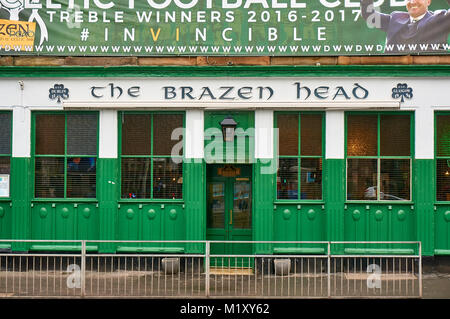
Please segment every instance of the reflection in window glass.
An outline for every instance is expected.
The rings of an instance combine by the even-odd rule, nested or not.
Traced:
[[[97,155],[97,114],[67,114],[67,153],[70,155]]]
[[[224,187],[224,183],[219,183],[209,183],[210,189],[208,193],[209,198],[208,199],[208,205],[207,226],[209,228],[223,228],[225,224],[224,215],[225,210]]]
[[[74,158],[67,158],[67,197],[72,198],[96,198],[96,158],[92,157],[76,157]]]
[[[180,141],[178,140],[172,140],[172,135],[175,131],[176,136],[173,137],[178,139],[179,135],[175,130],[183,127],[183,116],[180,114],[155,114],[153,118],[153,148],[153,155],[171,155],[173,147]],[[183,155],[181,154],[175,154],[178,155]]]
[[[10,173],[10,158],[8,157],[0,157],[0,174],[5,174],[9,175]]]
[[[440,115],[436,117],[436,129],[437,141],[437,145],[436,156],[450,156],[450,115]]]
[[[380,156],[410,156],[410,116],[404,115],[380,115]]]
[[[151,115],[145,114],[124,114],[122,122],[122,155],[151,155]]]
[[[153,198],[182,199],[182,186],[183,182],[182,171],[182,163],[176,163],[170,158],[153,158]]]
[[[347,200],[377,200],[377,159],[348,159],[347,176]]]
[[[147,158],[122,158],[121,170],[122,174],[121,178],[122,182],[121,190],[122,198],[151,198],[151,159]]]
[[[301,155],[306,156],[322,156],[322,116],[318,114],[301,114]]]
[[[450,159],[437,159],[437,170],[436,174],[437,186],[437,201],[450,201]]]
[[[298,159],[293,159],[279,158],[279,166],[277,174],[277,199],[298,199]]]
[[[0,113],[0,155],[7,155],[11,154],[11,113]]]
[[[292,155],[296,156],[299,155],[298,144],[298,130],[299,132],[298,123],[299,125],[298,115],[292,114],[279,114],[277,117],[277,124],[279,137],[278,141],[279,149],[279,156],[288,156]]]
[[[381,187],[380,200],[410,200],[410,159],[381,159],[381,170],[380,183]]]
[[[250,182],[242,182],[235,182],[234,185],[233,215],[232,219],[233,228],[238,229],[251,229],[251,186]]]
[[[318,200],[322,199],[322,158],[302,158],[301,161],[301,189],[300,193],[301,199],[314,200]]]
[[[35,198],[64,198],[64,158],[58,157],[59,158],[49,157],[44,157],[40,158],[36,158],[35,175]]]
[[[37,114],[36,117],[36,154],[41,155],[65,155],[65,114]]]
[[[347,156],[377,156],[377,115],[349,115],[347,121]]]

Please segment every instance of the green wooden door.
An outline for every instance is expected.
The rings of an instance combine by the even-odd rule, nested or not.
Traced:
[[[211,165],[208,169],[207,192],[207,239],[212,240],[232,242],[233,241],[252,241],[252,192],[251,169],[251,165]],[[211,243],[211,254],[239,255],[252,254],[252,245],[240,243]],[[242,265],[242,259],[239,258],[233,263],[235,266]],[[213,259],[212,264],[218,263],[223,264],[223,263]]]

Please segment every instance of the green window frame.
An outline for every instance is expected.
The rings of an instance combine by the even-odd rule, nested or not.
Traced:
[[[119,113],[119,143],[120,173],[120,201],[182,201],[184,197],[184,188],[183,184],[184,168],[184,156],[185,142],[184,138],[185,124],[185,112],[162,112],[160,111],[144,112],[123,111]],[[163,154],[165,155],[155,154],[156,136],[155,132],[156,123],[155,118],[165,116],[181,116],[182,134],[182,142],[181,155]],[[141,142],[144,149],[141,154],[124,154],[124,125],[126,116],[137,116],[141,118],[147,117],[148,129],[143,132],[144,138],[147,142]],[[133,174],[140,176],[130,180],[129,176],[134,175],[127,171],[127,166],[133,165],[133,161],[137,166],[142,165],[145,167],[145,174]],[[173,172],[174,175],[166,174],[165,168],[170,167],[177,167]],[[158,171],[158,167],[154,164],[160,162],[164,172]],[[180,140],[168,140],[173,144],[178,144]],[[147,180],[135,180],[144,177]]]
[[[436,178],[435,181],[436,185],[435,190],[436,190],[435,199],[438,202],[444,202],[448,203],[450,200],[450,112],[435,112],[434,127],[434,136],[435,141],[434,145],[435,169],[435,174]]]
[[[47,200],[96,201],[97,197],[97,174],[99,143],[99,111],[58,111],[58,112],[46,111],[32,112],[32,157],[33,175],[34,179],[33,184],[33,196],[34,200]],[[38,137],[37,126],[38,117],[43,117],[49,116],[64,117],[64,152],[53,152],[49,151],[42,154],[38,153],[37,148],[37,141]],[[75,119],[77,115],[95,117],[95,137],[73,134],[79,139],[72,139],[69,143],[68,121],[69,117]],[[76,146],[78,140],[85,142],[87,138],[91,138],[95,145],[95,151],[90,151],[86,154],[70,151],[68,147],[73,147],[78,148],[82,145],[93,145],[88,143],[81,143]],[[42,171],[46,166],[48,171],[56,168],[60,172],[52,173],[48,173],[49,177],[44,177]],[[63,165],[57,165],[53,166],[52,160],[56,163],[63,161]],[[74,167],[84,167],[87,171],[79,170]],[[48,189],[46,192],[46,185],[45,178],[49,181],[47,185]],[[63,182],[63,189],[60,187]],[[57,191],[50,191],[57,188]]]
[[[414,114],[411,112],[346,112],[345,119],[345,151],[346,173],[346,202],[389,202],[394,203],[403,202],[412,202],[413,194],[413,168],[412,170],[414,151]],[[376,117],[376,135],[369,137],[361,137],[360,141],[367,139],[375,140],[376,149],[371,149],[373,145],[361,143],[349,143],[350,134],[349,131],[349,118],[353,116],[367,119]],[[382,119],[391,120],[395,119],[395,116],[409,117],[403,121],[409,125],[409,134],[396,134],[388,130],[382,130],[381,125]],[[402,136],[407,138],[409,142],[405,149],[399,148],[402,151],[409,149],[408,155],[388,155],[382,154],[381,147],[384,153],[396,152],[394,145],[398,143],[405,146],[398,141],[398,137],[402,138]],[[375,151],[373,155],[349,155],[350,152],[361,152],[361,150],[368,152]],[[362,124],[365,134],[370,134],[370,127],[369,123]],[[393,142],[388,142],[384,143],[384,139],[389,140],[387,134],[391,134]],[[361,180],[365,187],[355,187],[355,185],[360,185]],[[363,168],[355,175],[353,169],[357,170]],[[360,196],[356,195],[355,189],[358,189]],[[358,141],[358,137],[352,136],[356,141]],[[397,118],[397,123],[399,123],[400,118]],[[359,151],[354,151],[355,147]],[[395,177],[399,177],[396,181]],[[357,182],[353,182],[356,178]]]
[[[12,147],[12,116],[13,116],[11,111],[0,111],[0,186],[4,186],[4,183],[8,183],[10,187],[6,190],[4,189],[0,189],[0,200],[7,200],[11,198],[11,169]]]
[[[274,113],[275,141],[275,145],[277,164],[276,182],[274,187],[275,197],[276,201],[289,202],[323,202],[323,174],[325,162],[325,112],[313,112],[297,111],[293,112],[281,111]],[[295,125],[296,120],[297,131],[291,139],[291,142],[288,142],[283,146],[280,141],[281,134],[278,129],[282,116],[288,121],[292,121],[291,125]],[[315,131],[316,135],[304,123],[305,129],[302,135],[302,120],[306,121],[309,119],[320,122],[320,130]],[[315,142],[308,146],[308,136]],[[292,184],[286,180],[290,178],[294,179]],[[302,138],[306,147],[302,148]],[[321,139],[318,147],[316,139]],[[287,172],[291,170],[295,171],[291,175]],[[309,151],[312,147],[313,151]],[[285,149],[280,151],[281,148]],[[313,134],[309,136],[307,134]]]

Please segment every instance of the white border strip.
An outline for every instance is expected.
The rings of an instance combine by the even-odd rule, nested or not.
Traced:
[[[335,110],[376,109],[400,109],[401,102],[397,101],[367,101],[338,101],[324,102],[320,101],[308,102],[287,102],[283,101],[277,102],[242,102],[238,101],[224,102],[205,102],[197,101],[193,102],[177,101],[163,101],[157,102],[151,101],[127,102],[95,101],[79,101],[63,102],[63,109],[76,109],[80,110],[93,109],[164,109],[177,110],[194,109],[217,110],[244,109],[248,110],[265,109],[283,109],[287,110],[304,109],[331,109]]]

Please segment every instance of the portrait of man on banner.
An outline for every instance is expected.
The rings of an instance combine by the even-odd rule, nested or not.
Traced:
[[[449,50],[448,39],[450,28],[450,9],[444,9],[429,11],[428,8],[431,4],[432,0],[406,0],[406,11],[395,11],[389,14],[379,12],[374,6],[374,0],[360,0],[361,4],[361,14],[369,26],[383,30],[386,34],[385,53],[405,54],[416,53],[444,53]],[[450,6],[450,0],[447,1]]]

